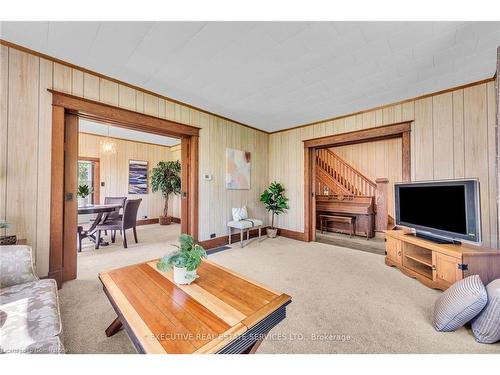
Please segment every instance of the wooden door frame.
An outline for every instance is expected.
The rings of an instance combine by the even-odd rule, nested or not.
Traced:
[[[181,170],[182,188],[181,211],[182,216],[181,225],[181,232],[189,234],[197,241],[198,237],[198,188],[199,128],[155,117],[49,89],[52,94],[52,126],[51,155],[51,198],[49,270],[48,277],[56,280],[59,286],[65,281],[76,278],[76,248],[66,248],[64,238],[65,231],[73,234],[76,238],[76,228],[65,227],[64,222],[65,175],[64,171],[65,145],[65,131],[67,119],[75,116],[87,118],[129,129],[177,138],[181,138]]]
[[[314,182],[315,174],[315,162],[314,157],[317,149],[356,144],[398,138],[402,138],[402,172],[403,182],[411,182],[411,122],[402,122],[393,124],[354,131],[316,138],[303,141],[304,145],[304,241],[314,241],[316,236],[315,229],[316,225],[315,204],[315,186]]]

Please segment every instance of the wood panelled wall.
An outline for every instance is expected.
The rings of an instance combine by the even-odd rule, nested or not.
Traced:
[[[139,160],[148,161],[149,177],[152,168],[156,166],[159,161],[167,161],[172,160],[172,153],[169,147],[162,146],[119,139],[114,139],[117,145],[115,154],[110,154],[102,153],[100,143],[105,137],[89,134],[79,133],[79,156],[82,157],[100,158],[100,181],[104,182],[105,186],[100,188],[100,203],[104,203],[105,196],[126,196],[131,199],[143,199],[139,208],[137,217],[141,220],[145,216],[150,219],[159,217],[163,211],[163,199],[160,193],[151,193],[150,181],[148,181],[148,194],[138,195],[132,195],[128,194],[128,182],[129,160]],[[173,215],[173,205],[169,207],[169,215]]]
[[[259,195],[268,184],[268,134],[235,123],[230,121],[103,78],[0,44],[0,67],[1,71],[0,94],[0,217],[13,224],[10,231],[27,240],[34,250],[37,271],[40,276],[47,276],[49,255],[51,128],[51,94],[46,90],[49,88],[139,112],[201,128],[200,135],[200,174],[210,174],[214,177],[210,182],[200,179],[199,194],[199,240],[209,239],[211,232],[221,237],[227,233],[226,223],[230,217],[232,207],[248,206],[252,216],[266,218],[266,212],[258,200]],[[250,151],[252,156],[251,190],[225,190],[225,147]]]
[[[447,178],[479,178],[481,191],[482,228],[483,244],[498,247],[498,220],[496,200],[497,193],[495,167],[495,119],[496,113],[494,80],[465,88],[429,97],[402,103],[304,127],[271,134],[269,159],[270,167],[270,180],[278,180],[285,184],[290,201],[290,209],[286,215],[280,215],[278,219],[278,227],[300,232],[304,232],[304,159],[303,140],[410,120],[412,125],[411,140],[411,172],[413,181],[446,179]]]
[[[394,182],[402,182],[402,138],[393,139],[336,147],[330,149],[363,174],[374,182],[378,178],[389,178],[388,191],[388,212],[394,219]]]

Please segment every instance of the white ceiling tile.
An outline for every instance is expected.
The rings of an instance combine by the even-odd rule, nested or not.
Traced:
[[[417,43],[430,39],[433,35],[432,22],[408,22],[398,31],[389,36],[388,41],[390,46],[393,51],[397,51],[402,49],[406,49],[412,46]]]
[[[387,22],[368,21],[366,22],[361,22],[359,26],[364,38],[367,42],[371,42],[379,40],[387,40],[387,37],[397,32],[405,27],[407,23],[403,21]]]
[[[48,25],[47,50],[49,55],[54,56],[60,56],[64,60],[73,63],[84,60],[89,53],[100,27],[100,22],[68,22],[50,22]]]
[[[469,42],[478,39],[486,34],[492,33],[500,30],[500,22],[469,22],[456,30],[456,42],[459,43]]]
[[[452,61],[458,58],[460,58],[473,55],[476,49],[477,43],[477,39],[472,39],[474,40],[469,40],[465,42],[457,43],[450,48],[444,49],[435,53],[433,58],[434,60],[434,64],[438,65],[443,63],[447,61]]]
[[[478,40],[476,47],[476,51],[479,52],[485,50],[491,50],[489,49],[496,50],[499,46],[500,48],[500,30],[499,30],[481,37]]]
[[[443,75],[448,74],[450,70],[450,65],[446,64],[440,64],[442,65],[434,66],[430,65],[432,66],[423,67],[418,70],[417,79],[420,81],[425,79],[429,77],[438,78]]]
[[[496,66],[495,59],[498,52],[494,49],[487,49],[472,55],[465,56],[455,59],[454,64],[458,71],[465,69],[470,69],[473,71],[475,70],[488,69],[491,73],[492,76],[495,72]]]
[[[173,55],[188,43],[191,38],[203,28],[206,23],[202,22],[155,22],[134,51],[126,63],[120,71],[120,74],[134,74],[139,82],[144,83],[148,81],[158,70],[162,68],[164,63],[173,57]]]
[[[106,74],[115,74],[125,65],[132,54],[152,26],[152,22],[102,22],[98,32],[94,39],[88,54],[83,60],[85,65],[87,65]]]
[[[381,40],[376,40],[364,45],[358,46],[353,46],[353,51],[351,52],[354,57],[359,60],[370,59],[376,58],[378,56],[385,56],[390,54],[391,50],[388,42],[385,38]]]
[[[310,24],[298,34],[293,40],[296,40],[311,50],[320,51],[327,51],[334,52],[334,41],[340,39],[340,37],[333,26],[331,22],[318,22]]]
[[[308,27],[309,23],[305,22],[259,22],[258,26],[272,38],[275,42],[280,43],[298,34],[302,31]]]
[[[458,29],[467,25],[468,21],[448,21],[444,22],[432,22],[432,30],[434,34],[434,35],[439,36],[439,35],[448,34],[452,33]]]
[[[455,44],[455,36],[453,32],[448,33],[444,33],[437,35],[433,38],[418,42],[412,47],[413,55],[414,58],[433,56],[437,53],[445,49],[452,48]]]
[[[16,43],[16,41],[21,42],[23,46],[34,50],[45,51],[47,50],[48,26],[48,22],[7,21],[0,21],[0,37],[2,39]]]
[[[256,27],[254,22],[207,22],[205,26],[184,45],[179,51],[166,61],[165,65],[158,73],[159,76],[168,77],[176,76],[180,79],[184,79],[193,73],[197,69],[204,64],[210,63],[210,60],[224,49],[229,47],[233,42]]]

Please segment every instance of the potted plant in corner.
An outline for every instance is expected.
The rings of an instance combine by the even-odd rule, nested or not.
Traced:
[[[82,207],[86,206],[90,203],[89,202],[88,198],[92,192],[92,190],[88,185],[84,184],[78,186],[77,194],[78,200],[78,206]]]
[[[151,178],[151,186],[153,192],[161,192],[165,201],[163,212],[163,216],[160,216],[159,221],[160,225],[167,225],[171,224],[171,217],[168,216],[168,199],[171,194],[178,195],[181,191],[181,179],[180,177],[181,165],[179,161],[161,161],[152,169]]]
[[[6,235],[6,229],[9,228],[9,224],[3,221],[0,221],[0,228],[1,232],[0,239],[0,245],[14,245],[17,243],[17,239],[16,235]]]
[[[284,189],[283,185],[275,181],[263,192],[259,200],[264,203],[266,209],[272,214],[272,218],[271,227],[266,229],[268,238],[275,238],[277,234],[277,228],[274,227],[274,220],[276,216],[285,212],[285,210],[289,208],[287,204],[288,198],[284,194],[285,189]]]
[[[192,236],[185,234],[180,234],[179,241],[180,245],[176,246],[178,250],[160,259],[157,264],[157,268],[162,272],[166,272],[173,268],[173,279],[175,283],[183,285],[184,284],[189,284],[197,278],[197,269],[203,258],[207,258],[207,255],[203,247],[194,243],[194,240]]]

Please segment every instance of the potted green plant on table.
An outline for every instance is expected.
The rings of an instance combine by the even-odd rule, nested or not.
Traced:
[[[203,258],[207,258],[207,255],[203,247],[194,243],[194,240],[192,236],[185,234],[180,234],[179,241],[180,245],[176,246],[178,250],[160,259],[157,264],[157,268],[162,272],[166,272],[173,268],[173,279],[175,283],[183,285],[184,284],[189,284],[197,278],[197,269]]]
[[[287,203],[288,199],[284,194],[285,190],[282,184],[275,181],[263,192],[260,198],[260,201],[263,202],[268,212],[271,212],[272,218],[271,227],[266,229],[267,236],[271,238],[275,238],[277,234],[277,228],[274,227],[274,220],[276,216],[285,212],[285,210],[289,208]]]
[[[17,243],[17,239],[16,235],[6,235],[6,229],[9,228],[9,224],[3,221],[0,221],[0,245],[13,245]]]
[[[163,210],[163,216],[160,216],[159,221],[160,225],[167,225],[171,224],[171,218],[168,214],[168,199],[171,194],[178,195],[181,191],[181,180],[180,175],[181,169],[181,165],[179,161],[161,161],[152,169],[151,178],[151,186],[153,192],[161,192],[164,198],[165,202]]]
[[[89,197],[92,192],[92,190],[88,185],[84,184],[78,186],[77,194],[78,200],[78,206],[83,207],[88,205],[89,203]]]

